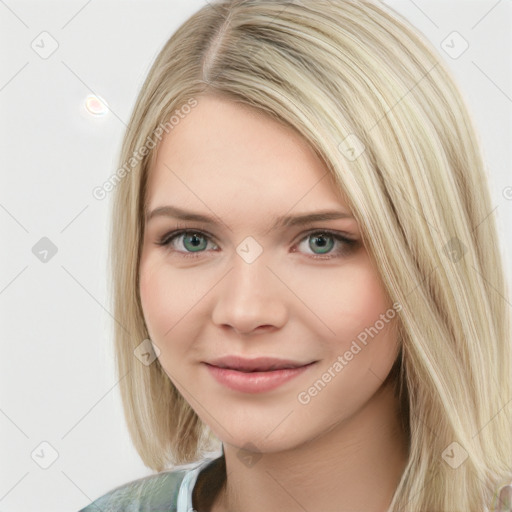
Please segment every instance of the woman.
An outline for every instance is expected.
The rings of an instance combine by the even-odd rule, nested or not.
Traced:
[[[235,0],[208,4],[184,23],[161,50],[140,93],[124,139],[113,213],[112,260],[116,352],[124,410],[133,442],[145,464],[159,473],[119,487],[83,509],[209,511],[297,510],[407,512],[506,510],[512,477],[511,340],[508,295],[484,166],[470,116],[450,73],[427,41],[392,9],[370,1],[312,1]],[[223,452],[208,455],[219,443]]]

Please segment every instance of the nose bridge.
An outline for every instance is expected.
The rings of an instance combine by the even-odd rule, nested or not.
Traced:
[[[241,242],[237,248],[232,260],[231,269],[224,278],[217,295],[213,316],[215,324],[228,324],[240,331],[249,331],[261,325],[281,325],[284,320],[286,308],[284,290],[279,288],[279,281],[268,267],[271,263],[268,257],[270,253],[258,248],[253,240]]]
[[[224,292],[226,296],[233,299],[240,305],[246,303],[252,307],[259,307],[258,303],[268,302],[269,297],[278,293],[274,283],[275,277],[269,269],[268,266],[270,262],[268,256],[270,251],[258,251],[249,244],[243,243],[237,247],[236,253],[233,257],[232,268]]]

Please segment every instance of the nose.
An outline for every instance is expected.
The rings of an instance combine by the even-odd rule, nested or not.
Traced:
[[[287,321],[287,296],[290,292],[268,265],[267,260],[261,256],[251,263],[246,262],[243,258],[235,255],[232,268],[216,287],[216,293],[212,315],[212,320],[214,324],[223,328],[229,327],[238,334],[248,334],[281,328]]]

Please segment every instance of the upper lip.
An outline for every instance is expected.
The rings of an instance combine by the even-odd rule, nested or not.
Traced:
[[[214,366],[242,371],[266,371],[289,368],[296,368],[304,366],[314,361],[304,363],[291,360],[268,357],[261,357],[249,359],[238,356],[226,356],[206,362],[206,363]]]

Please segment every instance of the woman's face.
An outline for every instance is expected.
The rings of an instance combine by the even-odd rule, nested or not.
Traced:
[[[148,212],[167,206],[209,218],[213,221],[179,219],[175,216],[153,215],[146,223],[140,271],[140,291],[145,321],[160,362],[170,379],[200,417],[223,442],[241,447],[248,443],[269,452],[292,448],[349,419],[371,399],[388,374],[397,355],[394,310],[362,241],[359,228],[320,159],[298,134],[271,119],[225,99],[202,96],[195,107],[162,140],[154,167],[150,171],[148,186]],[[233,370],[216,370],[207,364],[229,355],[250,359],[261,357],[285,359],[302,366],[313,363],[301,369],[254,374]],[[339,217],[302,223],[294,221],[276,222],[282,216],[292,219],[328,211],[337,213]],[[170,239],[169,233],[183,229],[189,232]]]

